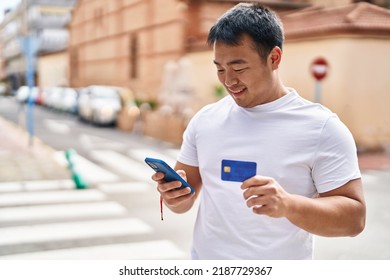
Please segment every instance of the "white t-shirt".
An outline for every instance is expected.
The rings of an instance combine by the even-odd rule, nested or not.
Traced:
[[[285,218],[271,218],[267,216],[254,214],[246,205],[239,182],[221,181],[221,163],[222,159],[257,162],[257,174],[274,178],[289,193],[310,197],[339,187],[353,179],[360,178],[356,149],[353,137],[345,125],[339,120],[337,116],[321,105],[312,103],[300,97],[292,88],[289,93],[276,101],[248,109],[238,106],[229,95],[218,102],[206,106],[197,113],[190,122],[184,134],[184,138],[178,161],[188,165],[199,167],[203,183],[200,198],[200,204],[194,231],[192,254],[192,259],[311,259],[313,255],[313,235],[295,226]]]

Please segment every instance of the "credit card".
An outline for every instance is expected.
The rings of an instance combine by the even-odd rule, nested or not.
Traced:
[[[221,170],[221,179],[225,181],[229,181],[242,182],[256,175],[257,171],[257,166],[256,162],[241,161],[229,160],[224,159],[223,161],[222,159]]]

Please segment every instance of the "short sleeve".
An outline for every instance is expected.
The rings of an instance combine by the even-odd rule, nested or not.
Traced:
[[[178,161],[184,164],[192,166],[198,166],[197,150],[196,141],[196,114],[194,117],[189,123],[183,135],[183,141],[181,147],[180,152],[177,158]]]
[[[332,115],[324,125],[318,145],[312,170],[312,174],[313,180],[318,192],[321,193],[329,191],[342,186],[351,180],[356,179],[361,177],[358,163],[356,146],[352,134],[336,115]]]

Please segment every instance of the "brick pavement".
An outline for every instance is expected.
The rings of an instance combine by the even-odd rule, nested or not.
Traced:
[[[22,181],[39,180],[70,179],[70,174],[66,167],[59,165],[54,159],[54,150],[35,137],[30,147],[28,133],[22,128],[12,123],[7,121],[0,117],[0,182]]]

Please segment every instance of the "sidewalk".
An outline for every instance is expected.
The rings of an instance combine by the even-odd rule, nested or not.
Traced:
[[[32,146],[29,145],[29,135],[24,129],[0,117],[0,182],[14,182],[38,180],[55,180],[68,179],[70,178],[70,174],[66,167],[59,165],[54,159],[54,150],[40,141],[38,138],[34,138]]]

